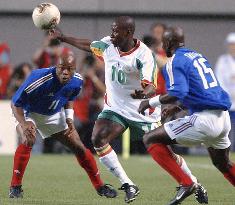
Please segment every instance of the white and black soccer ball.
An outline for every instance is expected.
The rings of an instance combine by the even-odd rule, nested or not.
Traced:
[[[35,26],[41,29],[49,29],[54,27],[59,24],[60,20],[60,12],[59,10],[54,4],[50,3],[40,3],[33,11],[32,18]]]

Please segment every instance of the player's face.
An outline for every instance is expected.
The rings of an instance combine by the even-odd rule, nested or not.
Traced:
[[[70,64],[72,63],[63,62],[57,65],[57,71],[56,69],[57,75],[57,76],[61,84],[65,84],[72,78],[75,73],[76,67],[74,63]]]
[[[114,22],[111,27],[111,41],[115,47],[122,47],[123,43],[125,42],[125,38],[126,32],[121,27],[116,24],[116,22]]]

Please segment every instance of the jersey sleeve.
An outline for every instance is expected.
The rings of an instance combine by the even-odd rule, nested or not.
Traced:
[[[33,70],[29,76],[19,88],[16,92],[12,98],[12,100],[13,104],[17,107],[24,107],[27,103],[28,95],[26,91],[26,88],[31,85],[34,81],[34,72]]]
[[[181,66],[185,66],[183,64],[175,62],[177,63],[173,64],[172,64],[165,67],[163,72],[166,82],[167,88],[167,92],[170,96],[174,96],[180,99],[182,99],[188,94],[189,90],[188,79],[187,74],[185,71],[184,67]]]
[[[90,46],[90,48],[93,54],[97,56],[99,58],[103,58],[103,54],[108,47],[109,47],[110,43],[110,37],[108,36],[106,37],[105,37],[99,41],[93,41]]]
[[[141,56],[136,59],[137,70],[138,69],[139,70],[141,83],[141,84],[144,89],[147,85],[151,84],[155,86],[156,88],[157,84],[157,70],[158,72],[155,55],[149,50],[149,51],[144,52]]]
[[[80,93],[81,90],[83,86],[83,80],[81,79],[78,84],[78,85],[74,90],[72,94],[69,98],[68,101],[74,101]]]

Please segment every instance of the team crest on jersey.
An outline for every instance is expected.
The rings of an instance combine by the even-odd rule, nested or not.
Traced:
[[[118,69],[121,69],[122,70],[126,73],[128,73],[132,72],[132,67],[127,65],[123,63],[118,62],[118,64],[117,62],[114,66]]]

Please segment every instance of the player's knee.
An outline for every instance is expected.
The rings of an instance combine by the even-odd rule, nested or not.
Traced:
[[[214,160],[212,161],[214,166],[221,172],[223,173],[228,171],[229,169],[229,163],[226,161],[216,160]]]
[[[100,147],[106,144],[107,142],[107,138],[109,133],[107,128],[103,128],[101,129],[96,133],[92,135],[92,140],[91,138],[94,147]]]
[[[34,143],[35,145],[36,139],[37,138],[31,139],[30,140],[26,139],[24,139],[22,140],[22,144],[24,144],[30,147],[33,147]]]

